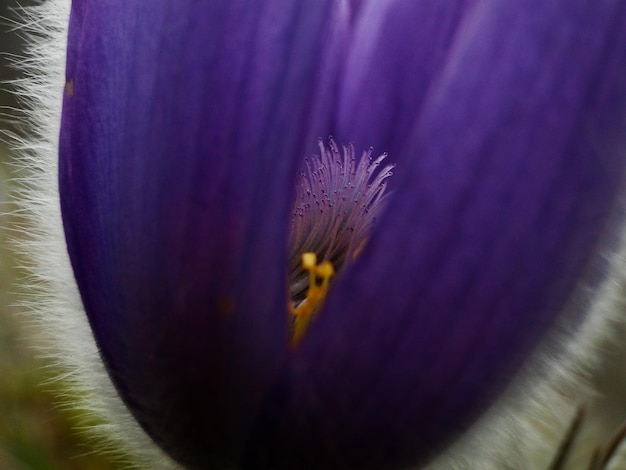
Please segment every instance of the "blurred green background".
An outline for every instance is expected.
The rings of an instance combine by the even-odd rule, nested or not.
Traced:
[[[89,441],[73,428],[80,417],[67,409],[56,396],[64,384],[56,382],[52,384],[48,380],[54,373],[44,361],[38,358],[32,348],[34,339],[28,332],[30,327],[26,317],[16,303],[24,291],[20,284],[26,274],[19,269],[20,261],[9,249],[8,244],[11,237],[18,236],[13,229],[16,223],[24,224],[12,212],[15,208],[12,199],[12,174],[10,141],[6,133],[19,133],[15,123],[18,104],[11,92],[10,81],[19,78],[19,71],[12,65],[14,57],[23,55],[24,43],[21,31],[16,27],[17,9],[21,6],[36,4],[35,0],[0,0],[0,470],[92,469],[97,470],[113,469],[117,467],[90,447]]]

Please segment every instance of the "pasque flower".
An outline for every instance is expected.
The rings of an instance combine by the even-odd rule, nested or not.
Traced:
[[[626,2],[622,0],[351,0],[151,0],[73,0],[70,19],[59,159],[60,198],[67,246],[84,307],[105,367],[126,407],[150,438],[176,461],[189,468],[398,468],[427,462],[463,432],[497,398],[560,314],[581,319],[583,303],[571,302],[585,288],[597,286],[621,218],[617,210],[626,161]],[[366,192],[344,207],[367,229],[342,257],[324,300],[300,341],[292,342],[288,272],[298,270],[299,251],[291,234],[299,171],[315,187],[320,184],[303,160],[317,153],[317,162],[351,166]],[[396,167],[392,180],[357,159],[372,146],[372,159],[386,152]],[[375,203],[376,221],[360,210]],[[291,295],[302,301],[302,290],[292,286]]]

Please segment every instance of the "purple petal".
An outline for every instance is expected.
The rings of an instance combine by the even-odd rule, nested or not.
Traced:
[[[503,388],[582,282],[593,278],[599,249],[614,230],[615,202],[623,181],[626,156],[626,2],[615,0],[519,0],[485,0],[465,16],[440,76],[430,87],[419,118],[394,177],[398,182],[387,212],[356,264],[334,285],[326,305],[304,339],[266,411],[266,421],[259,428],[259,440],[248,458],[269,468],[397,468],[428,459],[457,434],[464,430]],[[371,137],[385,141],[387,129],[383,121],[381,135]],[[393,74],[387,86],[396,86]],[[396,150],[402,143],[388,143]]]
[[[338,137],[344,141],[352,141],[361,146],[373,146],[376,152],[389,152],[397,164],[402,164],[403,155],[399,154],[399,144],[405,142],[421,112],[421,107],[431,82],[445,63],[448,51],[464,16],[476,2],[472,0],[441,1],[437,0],[401,1],[382,1],[356,2],[353,8],[358,9],[359,14],[345,64],[344,78],[341,83],[338,113]]]
[[[69,40],[67,81],[61,137],[60,188],[68,247],[83,301],[103,358],[123,400],[153,439],[179,461],[193,468],[236,461],[264,396],[284,360],[286,348],[286,235],[293,194],[293,176],[304,154],[316,144],[310,137],[312,123],[326,126],[317,97],[328,94],[325,76],[337,65],[338,50],[332,46],[341,25],[333,1],[295,2],[289,0],[243,1],[82,1],[73,1]]]

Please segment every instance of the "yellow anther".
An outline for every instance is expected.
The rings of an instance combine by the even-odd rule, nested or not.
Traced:
[[[308,252],[302,255],[302,268],[309,272],[309,286],[306,293],[306,298],[296,306],[292,306],[290,310],[293,318],[292,345],[297,346],[304,334],[314,315],[321,307],[326,296],[331,278],[335,274],[333,266],[331,262],[325,261],[318,265],[316,253]]]
[[[305,270],[309,271],[314,270],[317,264],[317,257],[315,253],[312,252],[302,253],[302,268]]]
[[[329,280],[334,274],[334,269],[332,263],[328,261],[324,261],[324,262],[317,266],[315,270],[316,276],[324,280]]]

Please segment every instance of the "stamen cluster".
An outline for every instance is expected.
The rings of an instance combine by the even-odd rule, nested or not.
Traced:
[[[331,137],[327,146],[319,140],[320,155],[305,159],[305,168],[297,175],[296,196],[289,240],[289,270],[291,299],[296,304],[304,300],[309,283],[308,274],[302,267],[302,253],[316,253],[317,260],[330,262],[337,272],[345,263],[356,256],[365,243],[372,227],[385,204],[387,198],[386,181],[392,174],[393,165],[379,166],[388,155],[384,154],[372,159],[372,149],[365,151],[357,163],[353,144],[345,145],[342,153]]]

